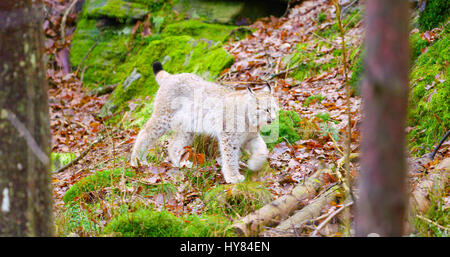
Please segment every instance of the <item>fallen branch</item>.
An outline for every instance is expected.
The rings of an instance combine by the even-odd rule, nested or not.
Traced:
[[[329,214],[327,218],[319,225],[311,235],[312,237],[316,236],[319,231],[334,217],[342,211],[347,207],[352,205],[355,202],[351,201],[345,204],[341,207],[335,211]]]
[[[442,138],[439,142],[438,144],[433,151],[429,156],[429,157],[432,161],[434,158],[434,157],[439,149],[443,143],[447,138],[450,134],[450,131],[447,131],[447,132]]]
[[[68,168],[78,163],[83,157],[87,155],[92,148],[97,144],[104,140],[107,136],[108,135],[103,135],[99,137],[84,150],[79,156],[74,159],[69,163],[58,169],[52,172],[53,173],[59,173],[64,171]]]
[[[305,179],[304,183],[298,185],[293,189],[291,193],[283,196],[264,206],[260,209],[246,216],[242,219],[234,224],[233,226],[238,234],[248,236],[257,235],[264,226],[274,226],[287,217],[302,206],[301,204],[304,200],[313,198],[325,182],[321,179],[321,175],[326,169],[321,169],[311,176]]]
[[[450,228],[446,227],[443,226],[429,219],[419,215],[416,216],[416,217],[425,221],[443,230],[450,231]]]
[[[328,204],[335,199],[337,192],[339,188],[338,186],[334,186],[326,192],[320,196],[314,201],[303,208],[290,217],[279,224],[275,229],[282,230],[292,230],[294,231],[299,228],[305,223],[314,218],[318,216],[323,208]]]

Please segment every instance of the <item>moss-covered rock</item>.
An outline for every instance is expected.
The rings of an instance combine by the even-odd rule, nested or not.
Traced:
[[[82,195],[82,194],[87,192],[96,191],[109,185],[112,183],[116,182],[123,176],[131,177],[135,175],[134,171],[130,169],[122,170],[124,169],[117,169],[101,171],[89,176],[82,179],[74,184],[65,194],[63,198],[63,202],[67,203]]]
[[[110,84],[117,82],[110,77],[114,72],[115,68],[124,63],[128,54],[128,50],[127,46],[129,43],[131,28],[124,25],[114,28],[99,30],[96,25],[96,20],[82,19],[77,23],[77,28],[73,36],[71,47],[70,58],[71,63],[74,68],[78,68],[83,74],[83,81],[86,86],[92,87]]]
[[[112,75],[113,81],[120,78],[127,78],[136,68],[136,72],[142,77],[130,84],[126,85],[124,79],[120,83],[108,101],[102,109],[102,116],[109,115],[123,107],[125,102],[137,96],[153,96],[159,87],[154,78],[151,63],[158,61],[162,61],[165,70],[173,74],[186,72],[198,74],[205,79],[211,80],[217,77],[223,69],[230,67],[234,60],[233,56],[224,50],[221,43],[200,39],[196,40],[189,36],[168,36],[161,39],[152,41],[143,49],[139,53],[132,57]]]
[[[430,30],[436,27],[441,23],[448,20],[450,13],[450,1],[446,0],[430,0],[426,2],[425,9],[421,12],[419,16],[418,23],[419,27],[423,30]]]
[[[216,213],[220,214],[224,213],[232,215],[239,214],[240,216],[244,216],[253,211],[263,206],[271,201],[271,194],[264,185],[258,182],[246,181],[244,183],[221,185],[214,188],[205,194],[205,201],[209,213]]]
[[[450,56],[450,36],[449,29],[447,26],[440,36],[439,40],[429,47],[427,51],[418,57],[410,75],[411,87],[409,115],[409,125],[414,129],[409,133],[410,143],[413,153],[420,154],[430,151],[432,146],[437,143],[450,127],[450,81],[448,80]]]
[[[163,35],[168,36],[172,36],[187,35],[192,37],[195,39],[205,39],[215,41],[219,41],[223,42],[227,39],[232,31],[237,28],[236,26],[217,24],[213,24],[205,23],[199,20],[188,20],[186,21],[170,24],[163,29]]]
[[[211,23],[215,23],[232,24],[242,22],[243,18],[247,21],[254,21],[258,18],[263,17],[267,17],[271,15],[280,16],[285,12],[287,5],[287,1],[270,1],[248,0],[180,0],[178,4],[175,7],[176,10],[185,14],[187,18],[201,19]]]
[[[123,19],[142,19],[150,10],[146,7],[150,6],[146,3],[150,1],[139,1],[127,0],[129,1],[121,0],[86,0],[85,5],[87,6],[86,11],[86,15],[90,18],[94,18],[105,17]]]

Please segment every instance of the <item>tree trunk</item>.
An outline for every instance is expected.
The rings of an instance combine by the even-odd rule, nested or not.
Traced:
[[[361,133],[362,138],[361,149],[362,156],[361,163],[361,178],[359,198],[357,203],[356,236],[366,236],[371,233],[376,233],[381,236],[402,236],[403,224],[407,204],[405,146],[405,121],[407,108],[409,56],[408,33],[408,27],[409,17],[407,0],[367,0],[366,17],[366,44],[365,71],[362,89],[364,120],[363,118]]]
[[[50,151],[50,137],[49,114],[47,95],[47,84],[45,78],[45,67],[43,59],[43,34],[42,30],[43,12],[41,1],[21,0],[1,0],[0,5],[0,14],[1,18],[0,31],[0,194],[0,236],[53,236],[52,209],[52,198],[49,155]]]

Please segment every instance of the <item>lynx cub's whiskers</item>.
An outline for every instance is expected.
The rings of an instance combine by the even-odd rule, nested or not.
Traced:
[[[185,73],[172,75],[163,70],[161,63],[155,61],[153,68],[156,80],[160,87],[156,94],[153,114],[138,135],[131,154],[131,165],[146,164],[146,157],[148,149],[154,144],[157,139],[170,130],[174,132],[168,148],[169,158],[175,167],[180,165],[180,159],[185,147],[191,144],[195,134],[206,134],[214,137],[218,140],[222,163],[222,173],[227,183],[237,183],[243,181],[244,177],[239,172],[239,158],[241,149],[247,151],[251,156],[248,162],[248,168],[252,170],[259,170],[268,156],[268,150],[264,141],[259,132],[261,127],[277,119],[278,106],[276,98],[272,94],[271,86],[267,85],[264,89],[255,92],[250,89],[242,91],[236,91],[204,80],[197,75]],[[266,140],[276,140],[278,135],[271,135]]]

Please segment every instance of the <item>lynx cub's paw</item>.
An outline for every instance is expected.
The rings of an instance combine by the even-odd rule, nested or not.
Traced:
[[[238,173],[239,174],[235,174],[228,176],[224,176],[226,182],[229,183],[236,184],[241,182],[245,180],[245,177],[242,175]]]

